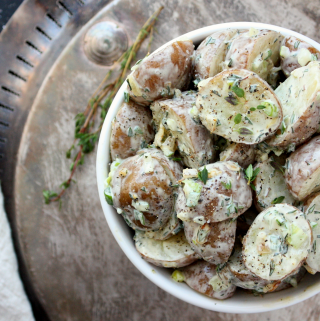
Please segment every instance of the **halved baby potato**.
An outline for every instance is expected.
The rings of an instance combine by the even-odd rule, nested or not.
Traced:
[[[266,139],[274,134],[282,122],[282,107],[277,97],[271,87],[255,73],[244,69],[234,69],[223,71],[214,77],[204,80],[198,84],[199,92],[196,103],[200,119],[204,126],[211,132],[237,143],[252,144],[256,144]]]
[[[203,40],[195,52],[194,71],[194,78],[198,81],[211,77],[215,75],[221,71],[221,64],[225,58],[229,40],[237,33],[237,29],[226,29],[217,31],[212,34]]]
[[[157,127],[157,132],[155,140],[155,145],[161,148],[165,155],[169,157],[174,155],[176,149],[178,149],[183,161],[186,166],[193,168],[197,168],[210,162],[216,153],[213,147],[213,136],[200,122],[197,114],[192,113],[195,109],[196,92],[192,91],[184,92],[183,93],[176,91],[176,97],[172,99],[157,101],[151,105],[154,121]]]
[[[231,45],[226,55],[225,61],[223,64],[223,69],[237,68],[238,69],[246,69],[255,72],[260,77],[266,81],[268,76],[272,71],[273,67],[277,65],[279,61],[279,55],[281,42],[284,37],[278,32],[264,29],[262,30],[258,30],[252,28],[248,31],[237,35],[231,43]]]
[[[313,243],[311,227],[309,223],[302,212],[293,206],[286,204],[276,204],[261,212],[254,221],[247,233],[243,241],[243,260],[245,265],[252,273],[265,280],[271,281],[282,280],[291,275],[297,273],[301,265],[305,262]]]
[[[290,74],[292,75],[276,88],[275,92],[282,105],[283,113],[283,121],[275,136],[266,142],[270,145],[274,146],[292,151],[297,146],[301,144],[312,136],[317,131],[320,115],[320,62],[316,61],[312,61],[307,66],[296,69]]]
[[[190,221],[184,221],[184,230],[186,238],[194,251],[204,260],[213,264],[221,264],[227,261],[230,256],[234,246],[236,230],[236,220],[231,219],[220,222],[200,225],[200,224]]]
[[[253,182],[255,188],[254,197],[254,203],[256,208],[260,212],[274,204],[282,203],[286,203],[291,205],[295,205],[296,201],[295,199],[288,189],[286,185],[284,174],[283,164],[278,162],[272,157],[265,161],[257,163],[254,168],[255,169],[259,168],[259,172]]]
[[[301,201],[307,198],[311,194],[320,191],[320,136],[316,136],[311,140],[307,143],[300,147],[288,157],[286,164],[286,168],[285,175],[286,183],[291,194],[297,199]]]
[[[127,89],[130,96],[133,100],[139,104],[147,106],[155,100],[159,99],[172,97],[174,93],[174,89],[183,89],[187,87],[191,78],[192,66],[192,60],[194,49],[193,41],[186,39],[181,39],[171,43],[164,48],[146,57],[132,68],[132,72],[127,77],[128,88]]]
[[[192,221],[199,224],[220,222],[232,218],[236,218],[247,210],[252,205],[252,193],[250,188],[239,165],[231,161],[225,162],[217,162],[213,164],[209,164],[199,169],[199,171],[195,169],[187,169],[183,170],[183,177],[182,181],[183,189],[179,191],[176,205],[177,217],[183,221]],[[200,180],[199,176],[204,179],[203,175],[207,175],[207,179],[204,184],[204,180]]]
[[[282,281],[272,281],[266,280],[252,273],[245,265],[243,261],[242,254],[242,246],[237,241],[234,248],[234,252],[226,264],[228,269],[232,273],[231,283],[238,287],[245,289],[252,290],[261,293],[265,293],[270,292],[276,289],[281,282]]]
[[[308,43],[294,36],[286,36],[282,41],[280,52],[281,62],[281,67],[286,77],[289,77],[292,71],[298,68],[306,66],[310,61],[320,60],[320,52]]]
[[[181,282],[184,281],[188,286],[196,291],[205,295],[212,298],[219,299],[226,299],[232,297],[236,289],[236,288],[230,281],[227,274],[222,274],[219,266],[214,265],[204,261],[198,261],[190,265],[185,267],[179,270],[174,271],[172,277],[176,280]]]
[[[199,257],[192,249],[187,241],[183,232],[182,231],[166,240],[157,240],[148,238],[145,233],[138,230],[136,230],[134,238],[135,242],[136,249],[145,260],[157,266],[168,268],[176,268],[183,267],[192,263],[198,259]]]
[[[317,272],[320,272],[320,193],[311,196],[304,202],[303,209],[307,219],[310,223],[312,229],[313,237],[313,244],[310,252],[305,263],[305,267],[309,273],[314,274]]]
[[[239,164],[242,168],[247,168],[251,163],[252,165],[255,161],[255,147],[254,145],[250,145],[238,143],[228,142],[226,148],[219,154],[220,161],[233,161]]]
[[[137,155],[126,159],[118,165],[111,175],[110,187],[105,192],[106,198],[111,198],[113,205],[124,218],[128,225],[134,229],[139,229],[145,231],[157,230],[165,226],[174,213],[175,197],[177,185],[177,181],[181,178],[182,173],[181,168],[177,162],[171,161],[159,150],[153,149],[140,150]]]
[[[142,107],[131,101],[127,103],[123,103],[116,116],[113,120],[111,126],[110,148],[111,156],[113,161],[117,158],[124,159],[135,155],[138,150],[147,147],[147,145],[153,141],[155,135],[152,124],[152,115],[149,109]]]
[[[283,280],[282,280],[280,284],[273,292],[277,292],[293,287],[297,287],[297,286],[305,275],[306,274],[306,270],[303,266],[299,268],[298,272],[290,276],[289,276]]]

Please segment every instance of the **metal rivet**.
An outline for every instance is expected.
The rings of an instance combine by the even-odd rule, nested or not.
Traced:
[[[84,41],[84,50],[86,55],[88,59],[98,64],[107,66],[113,64],[127,49],[128,45],[128,41],[127,36],[124,30],[115,23],[109,21],[105,21],[96,24],[89,29],[85,36]]]

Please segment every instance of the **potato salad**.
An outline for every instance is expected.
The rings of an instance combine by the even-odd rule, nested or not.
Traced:
[[[228,299],[240,288],[257,296],[298,286],[306,273],[314,274],[320,271],[320,135],[320,54],[313,46],[295,37],[283,35],[276,31],[251,29],[226,29],[217,31],[195,45],[190,39],[180,38],[141,60],[134,66],[126,81],[127,87],[122,105],[111,125],[109,174],[105,182],[105,199],[134,231],[135,248],[143,259],[154,265],[171,270],[173,281],[184,282],[195,291],[215,299]]]

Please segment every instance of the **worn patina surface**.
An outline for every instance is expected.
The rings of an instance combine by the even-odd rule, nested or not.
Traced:
[[[16,79],[5,86],[18,90],[19,96],[14,97],[7,93],[10,104],[22,111],[18,118],[11,117],[7,123],[11,125],[0,130],[15,142],[9,147],[2,147],[7,156],[14,157],[18,149],[17,162],[4,158],[3,168],[8,199],[7,206],[25,268],[39,299],[51,320],[195,320],[253,321],[258,320],[319,320],[320,308],[318,304],[319,295],[295,306],[278,311],[253,315],[234,315],[206,311],[183,302],[160,289],[144,277],[123,254],[109,230],[99,202],[95,177],[95,152],[90,155],[75,176],[76,182],[63,198],[61,211],[58,204],[43,205],[42,189],[55,190],[69,175],[69,163],[65,158],[65,151],[73,144],[74,116],[83,110],[89,97],[109,69],[88,59],[84,51],[84,40],[88,30],[99,21],[110,21],[118,24],[126,32],[129,46],[144,22],[162,3],[165,7],[159,19],[152,46],[153,50],[174,37],[195,29],[212,24],[234,21],[258,21],[282,26],[300,32],[319,42],[320,8],[316,0],[303,3],[299,1],[253,0],[232,1],[180,0],[155,2],[150,0],[140,1],[120,0],[112,2],[107,6],[108,1],[83,1],[86,15],[80,16],[74,11],[72,27],[64,29],[63,41],[57,38],[60,49],[48,43],[48,47],[37,45],[47,56],[43,63],[47,66],[38,72],[28,73],[21,68],[22,77],[29,79],[27,83],[17,84],[22,79]],[[2,58],[0,66],[2,71],[7,73],[6,61]],[[11,112],[1,106],[1,115]],[[18,38],[22,42],[28,39],[28,34]],[[37,90],[46,75],[45,79],[34,101]],[[35,13],[45,15],[46,10],[40,10]],[[68,14],[66,10],[61,17],[67,19]],[[36,67],[38,63],[35,55],[33,63]],[[146,54],[145,45],[140,57]],[[54,30],[48,25],[44,30]],[[40,9],[39,2],[33,1]],[[101,10],[93,19],[93,14]],[[23,101],[24,93],[28,99]]]

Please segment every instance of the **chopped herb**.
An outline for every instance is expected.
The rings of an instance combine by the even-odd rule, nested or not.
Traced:
[[[139,134],[143,135],[143,131],[142,130],[139,126],[135,126],[134,128],[134,132],[137,134]]]
[[[146,191],[146,187],[144,185],[141,189],[141,191],[147,192]]]
[[[250,182],[250,186],[255,192],[256,190],[255,186],[251,183]],[[259,195],[261,191],[260,191],[258,195]]]
[[[309,214],[313,213],[316,205],[315,203],[313,206],[309,208],[306,214],[308,215]]]
[[[284,133],[286,129],[286,125],[284,119],[281,124],[281,134],[285,134]]]
[[[232,185],[232,182],[230,181],[227,183],[223,182],[221,183],[224,187],[224,188],[228,190],[231,189]]]
[[[127,134],[129,137],[133,137],[134,136],[133,131],[131,127],[129,127]]]
[[[203,170],[199,172],[198,173],[198,177],[205,185],[208,179],[208,172],[206,168],[206,166],[204,166]]]
[[[207,41],[206,43],[206,47],[208,44],[214,44],[216,40],[210,36]]]
[[[130,89],[131,91],[132,89],[132,88],[128,79],[126,79],[127,82]]]
[[[300,43],[300,41],[296,41],[294,44],[294,49],[297,49],[299,47]]]
[[[313,243],[312,249],[314,254],[316,254],[316,239]]]
[[[140,145],[140,147],[141,149],[148,148],[148,145],[146,141],[144,140],[143,139]]]
[[[239,112],[234,118],[234,122],[235,124],[239,124],[241,122],[242,116]]]
[[[217,93],[219,92],[215,90],[212,90],[212,94],[213,93],[218,96],[221,97],[221,94]]]
[[[257,201],[257,202],[262,208],[266,208],[266,204],[265,204],[260,200]]]
[[[179,157],[169,157],[170,160],[176,161],[180,161],[183,160]]]
[[[267,107],[263,105],[259,105],[258,104],[257,109],[265,109]]]
[[[275,264],[273,260],[271,258],[270,265],[270,270],[269,275],[270,277],[273,273],[275,269]]]
[[[282,202],[285,198],[285,196],[281,196],[276,198],[270,203],[273,204],[277,204],[282,203]]]
[[[230,59],[227,66],[229,67],[233,66],[232,65],[233,62],[231,57]]]
[[[124,92],[124,99],[126,103],[129,103],[130,97],[128,93],[126,92]]]
[[[255,111],[257,109],[253,107],[252,108],[251,106],[250,111]]]
[[[238,129],[239,134],[242,135],[253,135],[253,132],[249,129],[245,127],[242,127]]]
[[[173,188],[176,188],[180,186],[179,184],[175,184],[170,186]]]
[[[267,55],[267,57],[263,60],[266,60],[272,56],[272,52],[269,48]]]
[[[315,54],[310,55],[312,56],[312,61],[314,61],[318,60],[317,55]]]
[[[218,274],[222,271],[225,266],[226,266],[227,262],[221,264],[217,264],[216,269],[217,274]]]
[[[227,102],[233,105],[234,105],[234,106],[239,104],[238,98],[232,93],[234,92],[229,92],[227,97],[224,98]]]
[[[288,214],[292,214],[296,212],[298,210],[294,210],[292,211],[286,213]]]
[[[235,85],[231,87],[231,89],[238,97],[243,98],[245,94],[243,89]]]
[[[222,125],[221,124],[220,120],[218,119],[217,118],[216,125],[218,126]]]
[[[245,120],[247,120],[249,124],[253,125],[252,121],[246,116],[245,115]]]
[[[257,168],[253,170],[252,164],[251,163],[245,171],[245,176],[248,181],[248,185],[255,180],[255,179],[260,171],[260,169],[258,166]]]

